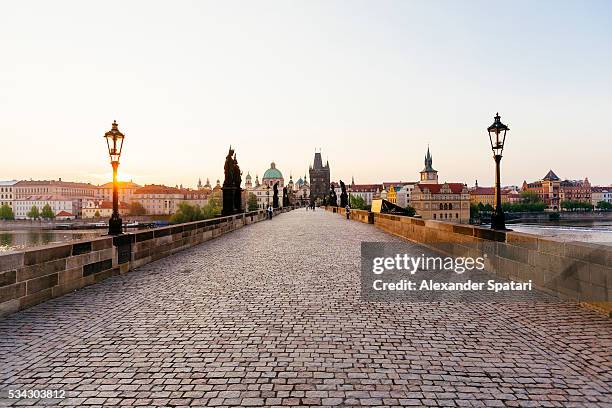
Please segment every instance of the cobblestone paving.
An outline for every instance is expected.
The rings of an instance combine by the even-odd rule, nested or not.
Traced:
[[[206,405],[211,406],[363,405],[372,406],[526,406],[534,407],[611,406],[612,378],[612,320],[568,303],[365,303],[359,297],[359,250],[361,241],[400,241],[370,225],[347,221],[339,216],[322,211],[297,210],[242,229],[160,261],[0,320],[0,339],[2,403],[19,405],[168,406]],[[67,398],[55,400],[6,400],[7,390],[65,389]],[[423,248],[409,244],[420,255]]]

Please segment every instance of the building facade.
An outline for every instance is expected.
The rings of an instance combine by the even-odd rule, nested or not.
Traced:
[[[445,183],[439,185],[437,171],[432,168],[432,157],[428,148],[425,158],[425,168],[420,172],[421,176],[421,181],[414,185],[411,195],[410,204],[421,218],[445,221],[457,223],[469,223],[470,213],[470,195],[466,184],[462,183]]]
[[[594,207],[600,202],[603,201],[612,204],[612,186],[606,187],[597,186],[593,186],[591,189],[591,202]]]
[[[112,201],[107,201],[95,199],[87,201],[82,209],[82,218],[86,219],[105,218],[110,218],[112,214],[113,210],[113,206]],[[123,202],[119,202],[119,206],[118,210],[120,216],[128,216],[130,208],[129,204]]]
[[[13,206],[15,197],[14,186],[17,182],[15,179],[11,181],[0,181],[0,206],[7,205],[12,208]]]
[[[413,190],[411,204],[415,209],[417,214],[424,219],[429,219],[453,222],[458,223],[469,223],[470,211],[469,207],[470,203],[470,197],[468,189],[466,185],[462,183],[448,183],[438,184],[426,183],[424,184],[418,183]]]
[[[133,199],[133,192],[142,187],[142,186],[136,184],[131,181],[127,182],[119,181],[118,184],[118,196],[119,202],[131,203]],[[95,198],[99,200],[106,201],[112,201],[113,197],[113,183],[109,182],[104,184],[97,187],[95,191]]]
[[[89,183],[69,182],[62,181],[61,178],[57,180],[26,180],[17,182],[14,186],[14,196],[16,200],[22,200],[34,196],[50,196],[68,198],[75,204],[71,212],[77,217],[81,216],[81,210],[86,201],[96,198],[97,187]]]
[[[322,202],[325,196],[329,194],[330,190],[330,169],[328,161],[324,166],[322,162],[322,157],[320,152],[315,152],[313,164],[309,167],[310,189],[310,199],[311,203]]]
[[[33,207],[37,207],[39,213],[48,204],[55,215],[61,212],[63,212],[72,218],[76,217],[77,211],[80,211],[82,207],[82,203],[79,197],[66,197],[55,195],[30,195],[32,196],[22,197],[14,201],[13,208],[15,219],[29,219],[28,214]]]
[[[583,180],[561,180],[551,169],[542,179],[531,183],[523,182],[522,190],[536,193],[540,199],[544,202],[549,210],[557,211],[561,208],[560,205],[563,201],[576,201],[591,202],[591,186],[587,177]]]

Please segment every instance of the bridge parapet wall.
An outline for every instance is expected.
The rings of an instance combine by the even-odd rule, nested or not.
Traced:
[[[74,241],[0,255],[0,316],[6,315],[103,280],[112,276],[125,273],[137,267],[199,244],[249,224],[265,220],[267,215],[263,209],[243,214],[181,224],[129,233],[114,237],[106,236],[93,239]],[[275,209],[276,215],[291,210],[291,207]]]
[[[373,220],[374,225],[390,233],[434,249],[446,255],[457,257],[485,257],[486,270],[498,276],[515,281],[532,281],[536,288],[562,298],[570,299],[591,304],[604,310],[612,316],[612,247],[608,245],[562,240],[529,234],[510,231],[502,232],[476,226],[421,219],[412,217],[373,213],[361,210],[351,210],[350,219],[367,223],[369,218]],[[345,215],[345,210],[339,207],[336,212]]]

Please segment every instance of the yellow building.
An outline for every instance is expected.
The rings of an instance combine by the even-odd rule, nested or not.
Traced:
[[[397,204],[397,193],[393,185],[391,185],[387,193],[387,201],[388,201],[394,204]]]
[[[496,203],[495,192],[495,187],[481,187],[477,186],[469,190],[470,198],[470,203],[476,205],[480,203],[484,205],[488,204],[495,207]],[[509,190],[502,188],[501,197],[502,203],[508,202],[508,196]]]
[[[417,183],[412,191],[411,204],[415,209],[417,214],[424,219],[429,219],[460,223],[468,223],[470,215],[470,196],[466,185],[461,183],[425,184]]]

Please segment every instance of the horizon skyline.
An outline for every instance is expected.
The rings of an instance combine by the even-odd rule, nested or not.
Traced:
[[[151,181],[147,182],[139,182],[139,180],[126,176],[122,177],[120,172],[118,178],[118,182],[133,182],[142,186],[154,184],[159,185],[164,185],[168,187],[179,186],[196,189],[199,179],[205,185],[207,178],[210,182],[210,186],[214,186],[218,180],[223,185],[223,176],[218,177],[202,176],[196,176],[195,182],[171,182],[171,183]],[[98,181],[73,179],[69,180],[62,176],[43,178],[5,178],[0,181],[54,181],[83,182],[98,186],[110,183],[112,182],[112,175],[109,171],[109,181]],[[382,184],[390,181],[404,183],[419,183],[419,171],[415,171],[417,176],[413,178],[393,177],[384,177],[381,181],[365,182],[356,181],[355,185],[369,185]],[[612,182],[608,183],[598,184],[593,183],[590,177],[586,176],[582,178],[570,178],[559,175],[560,180],[578,181],[582,181],[588,178],[592,186],[612,187]],[[262,172],[253,172],[247,169],[243,169],[240,163],[243,179],[242,184],[244,184],[246,175],[250,174],[254,183],[256,176],[263,175],[263,173],[271,167],[266,167]],[[502,182],[502,186],[517,186],[521,188],[523,181],[530,183],[541,180],[541,177],[533,177],[519,182]],[[476,177],[472,182],[457,180],[448,180],[440,177],[440,184],[456,182],[463,183],[469,187],[473,187],[478,179]],[[330,165],[332,182],[344,181],[348,186],[351,182],[351,179],[355,176],[333,178],[333,161]],[[272,160],[268,165],[274,162],[276,167],[282,174],[286,185],[294,172],[290,172],[288,177],[284,170],[280,167],[276,161]],[[308,170],[303,174],[296,174],[293,178],[294,183],[305,175],[308,179],[310,178]],[[492,187],[495,183],[488,184],[484,184],[478,181],[478,187]],[[547,172],[551,170],[558,175],[554,168],[545,171]],[[330,160],[324,159],[323,163]],[[435,155],[432,152],[432,159]],[[316,153],[316,148],[312,154]],[[438,174],[442,173],[438,170]]]
[[[562,179],[589,179],[593,185],[609,185],[611,122],[603,120],[612,109],[612,71],[606,68],[612,63],[612,29],[607,22],[612,3],[598,0],[585,4],[551,1],[522,1],[496,6],[497,18],[490,19],[490,3],[476,0],[459,6],[452,2],[389,1],[378,4],[360,1],[289,3],[274,0],[258,3],[237,1],[219,2],[107,2],[93,5],[69,0],[54,2],[12,2],[5,7],[5,23],[0,28],[5,63],[0,66],[0,132],[3,144],[0,179],[70,179],[104,183],[112,174],[103,137],[115,118],[126,137],[119,174],[122,179],[151,183],[194,185],[199,177],[220,178],[227,145],[235,145],[242,170],[262,173],[273,160],[285,174],[302,175],[311,163],[313,147],[322,148],[336,178],[363,180],[365,185],[384,179],[417,180],[428,143],[442,181],[493,185],[495,167],[486,131],[497,111],[510,129],[501,166],[502,183],[512,185],[540,177],[552,168]]]

